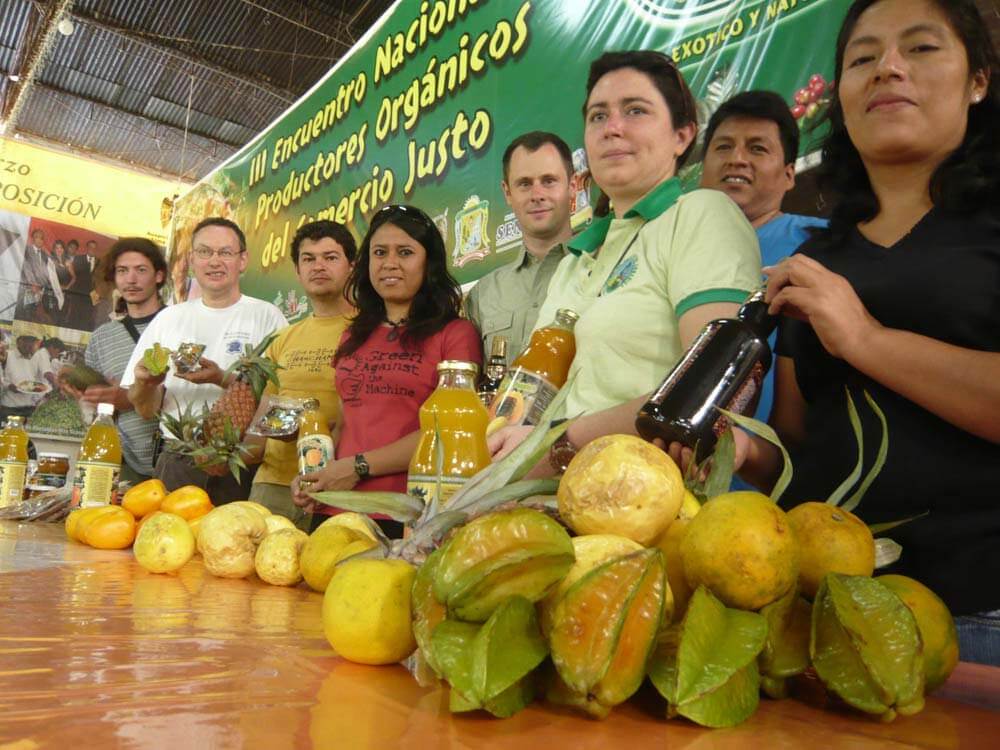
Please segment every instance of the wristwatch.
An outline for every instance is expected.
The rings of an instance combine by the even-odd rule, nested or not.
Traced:
[[[571,461],[576,455],[578,451],[569,438],[565,431],[552,445],[549,452],[549,457],[550,465],[559,473],[564,473],[568,467]]]
[[[354,460],[354,470],[360,480],[363,480],[369,477],[370,473],[370,465],[363,454],[360,453],[355,455]]]

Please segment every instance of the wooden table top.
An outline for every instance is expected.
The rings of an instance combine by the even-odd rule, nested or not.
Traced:
[[[363,667],[338,658],[322,636],[321,595],[306,589],[274,587],[255,580],[227,580],[210,576],[197,557],[175,576],[152,575],[139,568],[130,551],[103,552],[65,541],[61,525],[0,522],[0,750],[47,748],[265,748],[469,747],[512,748],[676,748],[814,747],[818,748],[971,748],[1000,746],[1000,669],[963,663],[920,714],[886,723],[827,705],[819,689],[785,701],[762,700],[759,711],[746,723],[729,730],[706,730],[683,720],[662,720],[663,707],[652,695],[632,700],[602,722],[539,702],[506,721],[482,715],[450,715],[446,688],[420,688],[402,667]]]

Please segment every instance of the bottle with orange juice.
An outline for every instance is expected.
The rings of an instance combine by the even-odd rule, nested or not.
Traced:
[[[320,402],[316,399],[309,399],[304,404],[299,419],[299,430],[297,444],[299,474],[303,475],[317,471],[325,467],[334,455],[334,446],[327,423],[320,410]]]
[[[576,351],[575,337],[573,330],[579,316],[571,309],[559,309],[552,323],[535,331],[532,335],[528,345],[513,361],[489,409],[490,418],[506,417],[508,425],[536,425],[559,389],[564,385]]]
[[[488,414],[476,391],[477,364],[446,359],[437,365],[438,379],[437,387],[420,408],[419,415],[421,438],[409,465],[408,492],[429,503],[438,494],[438,452],[443,458],[440,468],[440,494],[437,501],[445,506],[448,500],[468,479],[491,463],[490,455],[486,442],[486,430],[489,420]]]
[[[78,453],[73,488],[73,504],[82,507],[96,507],[115,503],[122,458],[120,440],[113,418],[114,410],[113,404],[101,403],[97,407],[97,415],[88,429]]]
[[[10,416],[0,434],[0,508],[9,506],[21,502],[26,480],[28,457],[28,435],[24,428],[24,418],[19,416]]]

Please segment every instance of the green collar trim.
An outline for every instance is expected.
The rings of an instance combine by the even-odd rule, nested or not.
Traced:
[[[674,177],[663,182],[647,194],[628,211],[623,215],[625,219],[639,217],[648,222],[660,216],[672,206],[682,194],[681,184],[678,178]],[[587,229],[568,242],[568,250],[578,256],[584,252],[592,253],[603,245],[614,217],[609,215],[595,221]]]

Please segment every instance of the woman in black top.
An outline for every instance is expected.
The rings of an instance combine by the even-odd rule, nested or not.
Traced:
[[[863,401],[866,389],[886,414],[889,434],[888,462],[856,511],[868,523],[901,519],[927,511],[929,515],[891,532],[904,549],[895,571],[920,579],[943,598],[958,618],[962,659],[1000,664],[1000,293],[1000,67],[984,23],[971,0],[856,0],[849,10],[836,45],[836,93],[830,109],[831,134],[824,147],[823,176],[840,197],[828,228],[806,243],[796,255],[768,271],[771,312],[786,315],[779,338],[773,425],[791,450],[796,476],[787,496],[795,502],[826,498],[851,470],[858,456],[847,416],[845,386],[859,405],[864,428],[866,468],[872,464],[882,429]],[[772,486],[782,459],[767,442],[741,437],[738,453],[747,455],[740,474],[758,486]]]

